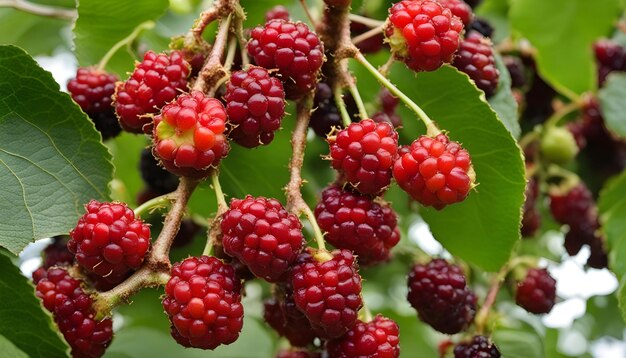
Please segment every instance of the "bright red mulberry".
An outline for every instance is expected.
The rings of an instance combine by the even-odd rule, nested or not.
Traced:
[[[223,105],[217,99],[207,97],[201,92],[195,91],[190,94],[182,94],[175,101],[168,104],[162,109],[160,114],[154,117],[153,145],[153,154],[160,159],[165,168],[176,175],[197,178],[202,178],[208,175],[228,153],[230,148],[225,135],[225,130],[227,115]]]
[[[398,158],[393,166],[393,175],[400,187],[424,206],[431,206],[439,210],[447,205],[463,201],[467,196],[474,185],[475,177],[468,151],[462,148],[458,142],[452,141],[444,134],[440,134],[433,138],[423,135],[412,143],[408,152]]]
[[[385,33],[395,57],[405,62],[408,67],[415,71],[432,71],[438,69],[444,63],[451,63],[461,41],[460,35],[463,30],[463,23],[458,17],[454,16],[451,10],[434,1],[421,1],[405,0],[395,4],[390,8]]]
[[[221,223],[222,241],[226,253],[237,258],[249,268],[252,273],[270,282],[277,282],[281,279],[296,259],[303,245],[302,225],[296,216],[288,213],[276,199],[268,199],[263,197],[255,198],[249,195],[244,199],[232,199],[229,210],[223,214]]]
[[[150,246],[150,226],[135,216],[133,210],[123,203],[99,202],[93,199],[85,206],[87,213],[80,218],[76,226],[70,233],[71,238],[68,242],[68,248],[75,256],[76,260],[82,268],[101,277],[106,277],[110,280],[123,280],[129,271],[140,267]]]
[[[387,260],[390,255],[390,250],[400,241],[400,233],[397,227],[397,215],[390,206],[380,204],[368,197],[335,186],[331,186],[322,192],[321,198],[315,209],[315,215],[320,228],[327,233],[324,239],[337,248],[352,250],[358,258],[359,263],[364,265],[373,264]]]
[[[328,343],[327,347],[330,358],[380,358],[385,357],[392,358],[396,358],[400,356],[399,334],[399,328],[396,322],[381,315],[377,315],[371,322],[367,322],[358,321],[356,325],[342,337]]]
[[[171,323],[171,334],[178,343],[184,346],[205,349],[214,349],[220,345],[233,343],[239,336],[243,325],[243,307],[241,303],[241,283],[236,277],[233,268],[214,257],[202,256],[200,257],[190,257],[173,265],[170,279],[165,287],[165,294],[162,305]]]
[[[389,122],[377,123],[370,119],[366,119],[359,122],[351,124],[333,137],[328,138],[330,149],[330,156],[332,167],[344,175],[346,181],[353,185],[358,191],[364,194],[375,195],[382,193],[390,184],[394,162],[397,156],[398,144],[398,135]]]
[[[144,56],[143,61],[137,64],[134,71],[128,80],[117,84],[114,100],[115,109],[122,127],[127,131],[135,133],[150,133],[152,118],[149,114],[155,114],[167,103],[175,99],[181,91],[187,91],[187,80],[190,70],[190,66],[184,59],[183,53],[179,51],[173,51],[169,54],[158,54],[149,50]]]
[[[296,99],[315,89],[321,67],[324,61],[324,48],[317,35],[309,29],[306,24],[299,22],[293,22],[277,19],[267,22],[263,27],[259,26],[253,29],[247,47],[248,52],[256,64],[267,69],[277,69],[282,79],[286,94],[288,99]]]
[[[229,137],[242,146],[250,148],[268,144],[273,140],[275,131],[279,129],[285,113],[285,95],[282,84],[276,77],[271,77],[268,71],[261,67],[251,67],[246,70],[234,72],[231,76],[225,93],[226,109],[231,129]]]

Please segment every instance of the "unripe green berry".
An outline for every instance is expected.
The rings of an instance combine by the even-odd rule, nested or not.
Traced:
[[[569,163],[578,154],[578,147],[575,139],[572,133],[568,129],[561,127],[553,127],[548,129],[541,139],[541,151],[544,157],[550,162],[561,165]]]

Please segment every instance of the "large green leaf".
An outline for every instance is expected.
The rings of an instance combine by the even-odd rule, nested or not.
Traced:
[[[110,0],[106,1],[92,0],[80,0],[78,7],[78,17],[74,29],[74,36],[75,50],[80,66],[92,65],[98,62],[113,45],[130,34],[141,23],[159,18],[167,9],[169,2],[165,0],[136,0],[132,1],[122,0]],[[117,56],[123,56],[127,63],[132,64],[133,60],[127,52],[119,51]],[[116,61],[122,61],[119,57]]]
[[[557,91],[568,96],[572,97],[596,89],[596,69],[594,64],[591,46],[594,40],[610,34],[620,14],[619,0],[600,0],[596,1],[580,0],[511,0],[510,18],[513,29],[530,41],[537,51],[536,58],[542,78],[546,79]]]
[[[17,254],[29,243],[36,239],[67,233],[84,210],[82,206],[91,199],[106,199],[108,195],[107,185],[112,175],[110,155],[100,141],[100,137],[93,124],[68,95],[59,91],[59,87],[50,74],[39,67],[34,60],[21,49],[11,46],[0,46],[0,71],[3,75],[0,85],[0,162],[0,181],[3,185],[0,199],[0,245]]]
[[[66,37],[62,36],[62,30],[66,28],[69,30],[70,23],[67,21],[39,16],[12,9],[0,9],[0,43],[20,46],[33,56],[43,54],[51,54],[56,48],[63,47],[69,49],[69,42]]]
[[[608,128],[621,137],[626,137],[626,101],[624,100],[626,97],[626,73],[613,73],[608,76],[603,88],[599,90],[598,96],[600,101],[602,113]]]
[[[481,99],[482,93],[471,83],[466,75],[447,65],[436,72],[420,73],[415,77],[402,67],[395,66],[391,76],[401,90],[421,106],[441,128],[448,131],[451,140],[459,141],[470,152],[477,179],[478,186],[463,203],[451,205],[442,210],[425,209],[420,212],[428,224],[435,237],[453,254],[486,270],[495,271],[509,259],[512,248],[519,238],[520,218],[520,209],[524,199],[523,195],[525,186],[524,167],[520,150],[510,133],[485,101]],[[406,124],[416,120],[414,115],[402,117]],[[421,133],[413,131],[411,138],[416,138]],[[423,133],[423,126],[416,129]]]
[[[45,313],[34,293],[34,288],[12,263],[7,256],[0,254],[0,301],[3,305],[0,305],[0,338],[3,336],[17,348],[31,357],[66,357],[68,348],[58,333],[53,327],[53,323],[50,315]],[[4,346],[9,346],[0,339],[0,355],[6,358]],[[19,352],[15,352],[15,357],[19,357]]]
[[[515,138],[519,138],[521,130],[518,118],[519,116],[517,102],[513,96],[511,89],[511,78],[509,72],[504,64],[500,55],[496,54],[496,63],[500,72],[498,88],[496,92],[492,97],[488,99],[489,103],[505,126]]]
[[[602,229],[606,237],[606,242],[609,253],[609,265],[612,271],[617,275],[620,280],[620,287],[618,293],[618,299],[622,315],[626,321],[626,288],[624,283],[626,282],[626,171],[618,177],[610,182],[601,192],[598,204]]]

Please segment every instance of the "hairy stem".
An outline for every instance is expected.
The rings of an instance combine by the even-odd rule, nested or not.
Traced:
[[[173,193],[169,193],[164,195],[158,196],[147,201],[142,204],[135,209],[134,208],[134,213],[136,217],[140,217],[145,214],[151,212],[156,209],[167,207],[175,197],[171,194]]]
[[[77,16],[77,11],[74,9],[69,9],[65,8],[41,5],[22,0],[0,0],[0,8],[5,7],[11,8],[35,15],[54,18],[65,20],[74,20]]]
[[[147,21],[140,24],[127,36],[119,41],[109,49],[107,53],[103,57],[98,64],[97,67],[100,70],[104,70],[106,66],[109,61],[113,56],[120,49],[124,46],[132,43],[143,30],[148,30],[154,28],[155,24],[153,21]]]
[[[425,112],[420,107],[401,91],[383,75],[359,52],[354,58],[360,63],[383,85],[394,95],[404,102],[404,104],[417,114],[426,127],[428,136],[435,136],[441,132],[441,131]]]
[[[219,26],[218,33],[211,51],[192,89],[205,92],[208,96],[212,96],[216,90],[216,86],[220,79],[228,73],[220,62],[225,50],[227,42],[232,14],[229,14],[226,18],[221,20]]]

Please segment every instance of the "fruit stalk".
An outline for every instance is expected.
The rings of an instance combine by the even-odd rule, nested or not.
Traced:
[[[193,89],[194,90],[202,91],[210,97],[214,95],[217,85],[223,77],[227,75],[227,71],[222,64],[221,61],[222,56],[226,48],[232,14],[229,14],[228,16],[220,21],[218,32],[210,54],[201,70],[197,80],[194,84]]]

